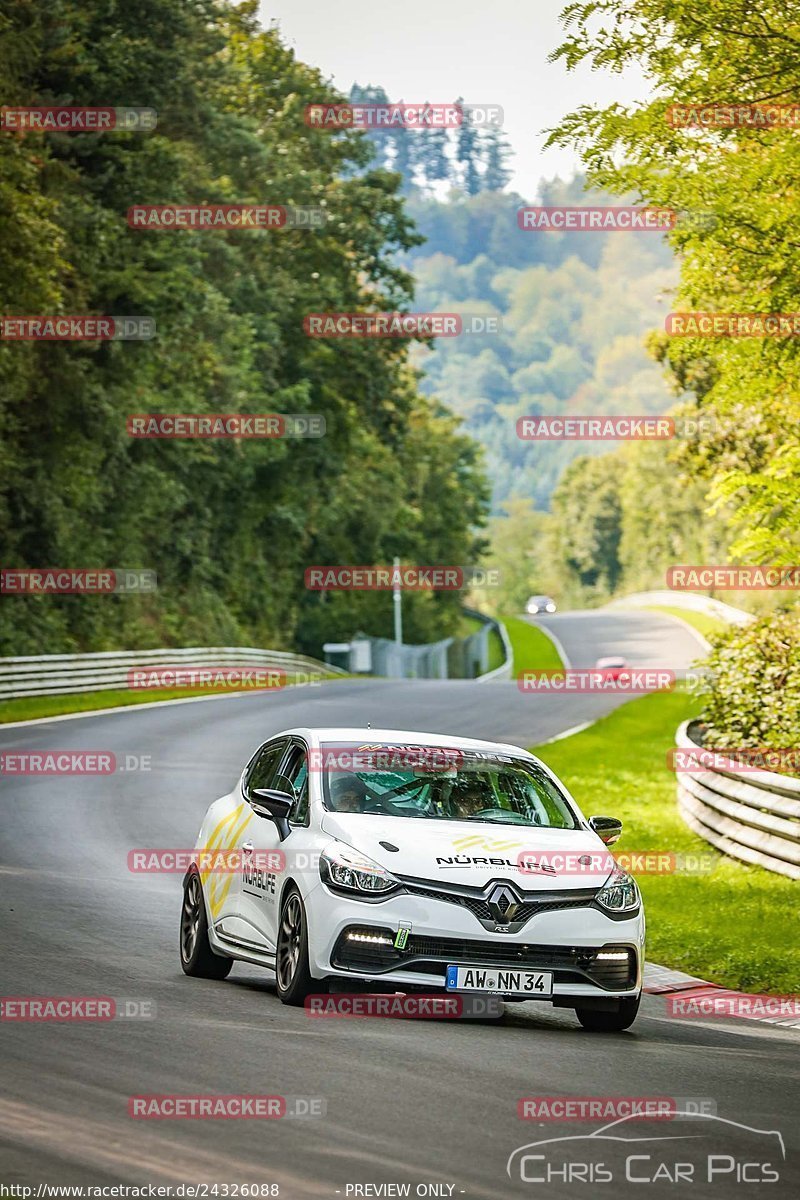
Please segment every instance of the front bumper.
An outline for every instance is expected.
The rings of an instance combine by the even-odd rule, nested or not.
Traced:
[[[642,909],[629,918],[611,917],[588,902],[585,906],[556,909],[544,907],[515,932],[489,932],[474,913],[467,908],[430,897],[401,892],[379,901],[338,896],[321,883],[307,897],[310,966],[314,977],[350,978],[354,982],[435,992],[444,989],[447,964],[515,967],[550,971],[553,975],[553,1002],[570,997],[608,999],[633,997],[641,991],[645,925]],[[411,927],[402,950],[394,949],[394,937],[402,925]],[[624,954],[625,958],[599,956]]]

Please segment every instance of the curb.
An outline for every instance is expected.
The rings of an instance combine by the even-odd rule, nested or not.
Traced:
[[[733,1019],[753,1020],[784,1028],[800,1029],[800,1014],[790,1015],[779,1015],[766,1011],[754,1011],[758,1008],[763,1009],[768,1000],[781,1001],[783,997],[769,997],[740,992],[717,985],[693,976],[652,963],[646,963],[643,992],[654,995],[673,995],[680,992],[686,1005],[695,1009],[684,1015],[699,1018],[718,1019],[722,1018]],[[730,1012],[725,1007],[741,1001],[751,1002],[752,1011]],[[798,1001],[793,999],[792,1004],[797,1009]],[[710,1010],[704,1012],[704,1001]]]

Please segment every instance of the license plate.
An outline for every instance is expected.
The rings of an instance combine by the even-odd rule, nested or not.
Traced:
[[[533,999],[552,996],[552,973],[504,968],[463,967],[456,965],[447,965],[446,988],[453,991],[473,991],[524,995]]]

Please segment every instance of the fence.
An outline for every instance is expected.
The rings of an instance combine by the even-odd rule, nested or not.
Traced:
[[[796,880],[800,880],[800,779],[760,770],[719,769],[715,767],[696,771],[677,770],[678,805],[683,819],[691,829],[724,853],[752,865],[756,865]],[[699,747],[696,722],[684,722],[676,732],[677,748],[688,750]]]
[[[115,651],[75,655],[56,655],[6,658],[0,659],[0,699],[53,695],[127,688],[128,672],[137,668],[187,666],[262,667],[283,670],[289,675],[316,673],[339,675],[344,671],[311,658],[289,652],[243,647],[196,647],[177,649],[159,649],[139,651]]]
[[[499,622],[475,610],[465,609],[465,614],[483,622],[480,629],[464,638],[449,638],[437,642],[419,645],[400,644],[384,638],[368,638],[372,652],[371,674],[392,678],[473,679],[483,681],[494,678],[510,678],[512,670],[512,653],[505,627]],[[504,662],[498,667],[489,672],[490,640],[493,632],[500,638],[504,653]]]

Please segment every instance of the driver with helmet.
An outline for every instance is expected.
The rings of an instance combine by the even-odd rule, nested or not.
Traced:
[[[367,787],[355,774],[345,774],[334,779],[330,785],[330,793],[332,806],[335,811],[347,813],[362,813],[367,805],[368,798]]]

